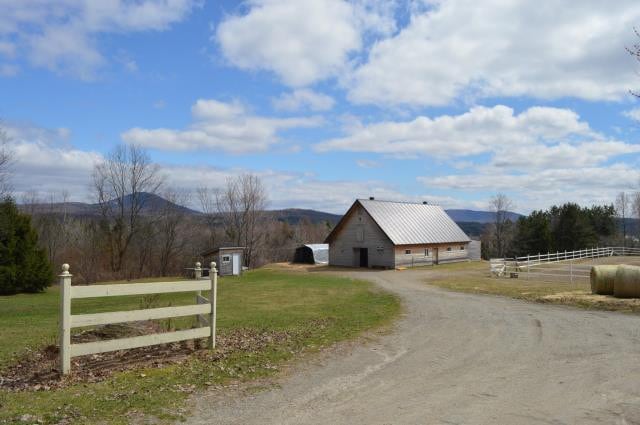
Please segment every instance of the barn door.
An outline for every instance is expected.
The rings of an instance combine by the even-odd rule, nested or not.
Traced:
[[[433,252],[433,264],[437,265],[438,263],[438,249],[439,248],[435,247],[432,252]]]
[[[359,263],[360,267],[368,267],[368,248],[360,248],[360,259]]]

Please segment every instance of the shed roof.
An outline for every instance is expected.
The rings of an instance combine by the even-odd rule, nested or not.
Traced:
[[[390,239],[394,245],[404,245],[427,244],[459,242],[467,242],[471,240],[440,206],[420,203],[385,201],[366,199],[357,199],[343,219],[344,221],[351,211],[356,205],[360,204],[381,229]],[[339,229],[340,223],[338,224],[327,238],[327,241],[331,240]]]
[[[244,247],[218,247],[203,252],[199,255],[204,256],[208,256],[217,253],[221,251],[233,250],[242,251],[246,248]]]

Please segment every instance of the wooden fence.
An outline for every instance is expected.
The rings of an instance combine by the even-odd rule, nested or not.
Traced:
[[[209,348],[214,348],[216,341],[216,319],[217,275],[216,262],[211,262],[209,279],[202,281],[202,270],[200,263],[196,263],[195,280],[187,281],[80,286],[71,286],[71,277],[68,264],[63,264],[60,279],[60,369],[63,374],[69,374],[71,367],[71,357],[135,348],[199,338],[209,338]],[[71,344],[71,328],[177,317],[192,316],[197,314],[199,327],[185,330],[85,343]],[[75,299],[117,296],[188,292],[196,291],[195,304],[183,306],[143,309],[139,310],[73,315],[71,313],[71,300]],[[202,290],[210,290],[209,300],[202,296]]]
[[[548,281],[566,281],[570,283],[588,281],[590,277],[591,264],[585,264],[584,259],[594,259],[602,257],[621,256],[640,256],[640,248],[614,247],[598,247],[580,250],[530,255],[512,258],[490,259],[490,272],[492,276],[499,277],[534,279]]]

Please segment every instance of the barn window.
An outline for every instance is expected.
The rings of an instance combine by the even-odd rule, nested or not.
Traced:
[[[384,247],[380,246],[379,245],[376,249],[378,253],[383,253],[384,251]]]
[[[447,251],[452,251],[452,247],[447,247]]]
[[[222,257],[222,262],[225,263],[229,263],[231,258],[229,255],[225,255],[223,256]]]
[[[430,249],[426,248],[424,250],[424,255],[425,257],[429,256],[429,250]]]
[[[408,255],[412,253],[411,249],[406,249],[405,251],[405,255],[406,254]]]
[[[460,246],[460,250],[464,250],[466,248],[464,246]]]

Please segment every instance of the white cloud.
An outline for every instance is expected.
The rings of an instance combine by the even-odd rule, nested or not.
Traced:
[[[28,124],[22,124],[2,122],[2,127],[9,139],[9,146],[13,154],[13,161],[11,169],[12,175],[11,183],[15,190],[18,199],[25,193],[33,191],[45,193],[56,193],[64,190],[69,192],[75,199],[87,200],[91,173],[95,163],[103,160],[102,155],[96,152],[78,149],[68,145],[70,134],[67,128],[47,129]]]
[[[623,112],[623,115],[635,121],[639,121],[640,123],[640,108],[636,108],[626,111]]]
[[[0,64],[0,76],[8,77],[12,77],[17,75],[18,74],[20,69],[17,65],[9,64]]]
[[[193,106],[191,110],[194,121],[186,130],[178,130],[162,128],[154,129],[133,128],[120,135],[125,142],[138,144],[142,146],[165,150],[218,149],[234,153],[262,152],[278,142],[278,131],[293,128],[300,128],[317,126],[321,123],[321,119],[314,117],[284,118],[270,118],[252,115],[238,102],[227,103],[214,100],[199,99]]]
[[[593,0],[581,1],[579,7],[568,7],[564,0],[547,0],[543,8],[538,2],[490,0],[443,0],[429,3],[428,7],[415,9],[408,25],[393,37],[375,43],[370,50],[367,61],[345,80],[351,100],[361,103],[433,105],[444,105],[459,97],[526,96],[549,99],[568,96],[591,100],[618,100],[639,83],[634,62],[624,50],[625,45],[630,45],[635,41],[632,29],[640,19],[640,4],[635,0],[608,2]]]
[[[454,175],[419,177],[418,181],[430,188],[478,193],[482,191],[492,193],[499,191],[509,193],[525,212],[535,209],[544,209],[554,204],[560,204],[568,202],[577,202],[583,205],[603,204],[612,203],[617,193],[624,190],[632,191],[637,189],[637,183],[640,179],[640,171],[635,167],[622,162],[607,166],[581,167],[571,167],[535,170],[525,173],[482,172]]]
[[[365,159],[358,159],[360,160],[356,160],[356,165],[361,168],[375,168],[380,166],[379,162],[373,160]]]
[[[9,57],[13,57],[15,53],[16,48],[15,44],[11,43],[12,42],[0,40],[0,55],[6,56]]]
[[[363,47],[363,37],[368,32],[388,34],[396,28],[392,17],[393,3],[373,0],[350,2],[339,0],[289,1],[282,0],[252,0],[247,2],[248,13],[229,15],[216,29],[215,38],[228,61],[239,68],[249,70],[266,70],[274,72],[288,85],[296,87],[304,86],[332,76],[345,70],[350,55]]]
[[[390,185],[379,181],[361,181],[357,182],[329,180],[320,180],[307,173],[294,173],[277,170],[258,170],[246,168],[221,168],[204,165],[166,165],[160,164],[162,173],[174,188],[187,191],[194,191],[205,183],[212,187],[223,187],[227,179],[245,173],[253,173],[260,177],[266,187],[270,202],[269,208],[312,208],[335,213],[343,213],[356,197],[374,196],[387,199],[408,199]],[[91,175],[94,165],[105,159],[101,153],[79,149],[68,145],[70,135],[67,129],[47,129],[31,125],[8,123],[3,122],[2,126],[10,140],[10,146],[15,155],[12,181],[17,199],[21,199],[24,194],[36,192],[41,195],[68,192],[72,201],[92,202],[90,187]]]
[[[334,105],[335,102],[333,98],[322,93],[318,93],[309,89],[297,89],[290,93],[282,93],[278,98],[274,98],[272,102],[275,108],[279,110],[290,111],[297,111],[306,108],[313,111],[325,111],[331,109]]]
[[[609,157],[638,151],[638,146],[615,141],[609,141],[595,132],[572,110],[547,107],[532,107],[516,115],[512,108],[501,105],[491,107],[475,107],[460,115],[445,115],[434,118],[422,116],[406,122],[384,121],[367,125],[351,123],[347,129],[347,135],[322,142],[314,147],[320,152],[342,151],[370,152],[398,156],[432,156],[440,158],[460,158],[486,153],[495,153],[494,164],[501,166],[529,166],[533,164],[547,166],[555,162],[561,165],[566,158],[572,158],[574,162],[581,165],[602,161]]]
[[[198,0],[143,0],[137,1],[121,0],[99,1],[85,0],[81,1],[69,0],[62,0],[54,2],[43,0],[0,0],[0,47],[0,52],[22,52],[32,64],[58,72],[72,75],[85,79],[95,78],[98,69],[105,64],[106,60],[97,47],[97,35],[102,34],[121,34],[140,31],[165,30],[175,23],[184,19],[194,7],[200,3]]]

